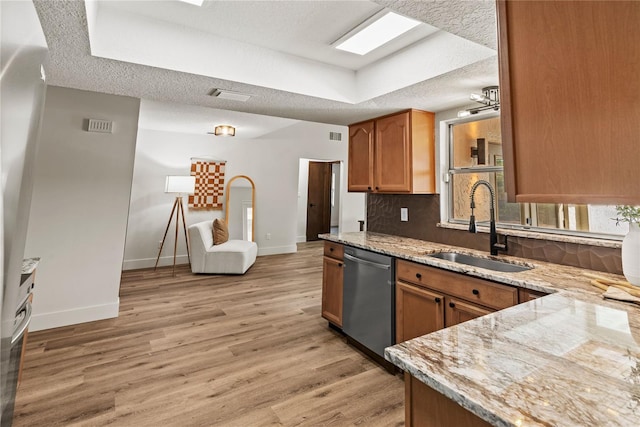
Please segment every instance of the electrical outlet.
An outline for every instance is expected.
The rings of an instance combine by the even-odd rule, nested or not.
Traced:
[[[404,207],[402,207],[401,210],[400,215],[401,213],[401,221],[403,222],[407,222],[408,220],[408,208]]]
[[[266,233],[266,234],[265,236],[266,240],[271,240],[271,233]]]

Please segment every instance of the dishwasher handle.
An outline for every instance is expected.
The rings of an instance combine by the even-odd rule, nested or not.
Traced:
[[[391,267],[391,265],[383,264],[370,261],[355,257],[345,253],[344,258],[348,259],[348,260],[375,268],[389,270]]]
[[[18,311],[17,315],[23,315],[20,324],[15,326],[13,336],[12,334],[11,344],[13,344],[21,339],[25,332],[28,327],[31,320],[32,312],[32,308],[31,304],[28,299],[23,306]]]

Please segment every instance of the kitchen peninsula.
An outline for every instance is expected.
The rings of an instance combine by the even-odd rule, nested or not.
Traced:
[[[525,426],[560,425],[600,425],[627,426],[640,424],[640,345],[640,309],[634,305],[602,299],[600,290],[593,287],[583,269],[504,256],[498,258],[532,266],[531,270],[514,273],[497,272],[433,258],[427,255],[448,250],[486,257],[486,253],[418,240],[369,232],[320,236],[325,240],[389,255],[401,259],[513,286],[552,294],[492,313],[485,316],[389,347],[385,352],[386,359],[405,371],[407,425],[419,425],[422,411],[428,411],[431,417],[445,416],[442,403],[432,399],[432,394],[466,414],[476,420],[472,425]],[[601,276],[621,280],[620,276],[597,272]],[[430,392],[429,399],[419,400]]]

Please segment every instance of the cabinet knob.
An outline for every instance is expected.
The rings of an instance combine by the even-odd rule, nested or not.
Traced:
[[[441,302],[441,298],[437,297],[436,296],[435,301],[436,303],[440,303]]]
[[[333,252],[334,250],[333,246],[332,248],[331,246],[329,249],[330,252]]]
[[[451,302],[449,303],[449,307],[454,308],[455,307],[455,303]]]
[[[339,268],[340,267],[343,267],[343,263],[338,263]]]
[[[369,191],[372,190],[372,187],[368,186],[370,187],[367,187]]]
[[[374,188],[377,190],[379,190],[379,187],[377,186]]]
[[[477,289],[473,289],[472,291],[473,295],[479,295],[479,291]]]
[[[420,273],[416,273],[416,277],[417,279],[421,279],[422,275]]]

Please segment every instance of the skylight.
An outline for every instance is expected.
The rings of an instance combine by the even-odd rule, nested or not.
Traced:
[[[335,48],[360,55],[364,55],[396,38],[420,24],[421,22],[402,16],[393,12],[388,12],[381,17],[368,24],[363,27],[359,27],[338,41],[340,43],[334,46]]]
[[[177,0],[179,1],[190,4],[198,6],[202,6],[204,0]]]

